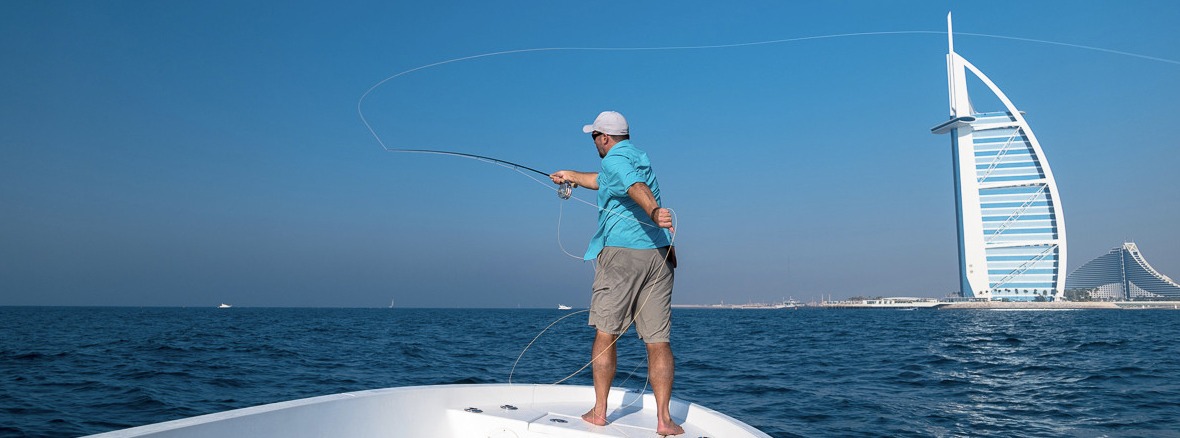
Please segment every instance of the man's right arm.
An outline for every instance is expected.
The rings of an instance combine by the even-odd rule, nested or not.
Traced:
[[[568,170],[561,170],[550,175],[551,180],[556,184],[560,184],[564,182],[571,182],[577,187],[582,187],[593,190],[598,190],[598,172],[580,172]]]

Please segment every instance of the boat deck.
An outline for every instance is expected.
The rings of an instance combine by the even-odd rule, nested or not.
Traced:
[[[497,405],[492,404],[448,409],[448,415],[454,420],[452,424],[465,425],[459,435],[469,432],[473,436],[497,436],[486,432],[499,429],[517,431],[528,431],[528,436],[556,436],[582,438],[613,437],[657,437],[655,429],[657,420],[654,410],[647,410],[637,407],[619,407],[608,415],[609,425],[599,426],[582,421],[581,415],[589,408],[592,399],[583,403],[550,403],[538,406],[520,407],[511,404]],[[686,436],[698,437],[711,436],[708,432],[693,424],[682,424]]]
[[[440,438],[453,437],[522,438],[568,437],[581,438],[610,437],[656,437],[656,410],[652,394],[613,388],[610,395],[608,426],[596,426],[582,420],[581,416],[594,402],[593,388],[588,386],[549,385],[479,384],[426,386],[380,389],[323,396],[240,409],[109,432],[91,437],[216,438],[239,437],[419,437]],[[685,437],[769,438],[766,434],[719,412],[674,398],[670,406],[672,416],[685,430]]]

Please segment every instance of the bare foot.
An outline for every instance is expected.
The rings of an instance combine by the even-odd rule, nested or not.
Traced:
[[[608,422],[604,413],[597,413],[597,412],[593,409],[582,415],[582,419],[587,422],[599,426],[606,426]]]
[[[658,421],[657,430],[657,434],[663,436],[680,435],[685,433],[684,429],[679,425],[669,419],[668,421],[662,420]]]

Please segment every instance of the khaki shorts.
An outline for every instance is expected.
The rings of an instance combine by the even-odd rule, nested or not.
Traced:
[[[667,248],[651,249],[632,249],[606,246],[598,256],[590,309],[589,325],[604,333],[618,335],[624,333],[630,323],[634,322],[639,336],[645,343],[670,342],[671,295],[674,281],[674,271],[667,261]]]

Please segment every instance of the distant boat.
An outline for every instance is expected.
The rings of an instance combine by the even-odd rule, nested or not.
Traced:
[[[799,305],[798,301],[793,299],[789,300],[785,299],[781,302],[777,303],[751,303],[736,305],[730,305],[729,308],[738,309],[797,309]],[[720,307],[726,307],[723,303]]]
[[[563,304],[559,304],[558,307],[559,310],[570,310],[573,308],[571,307]]]
[[[394,308],[395,304],[395,299],[391,299],[391,301],[389,305],[389,308]]]
[[[231,308],[232,306],[228,304],[222,303],[217,307],[223,309],[227,308]]]

